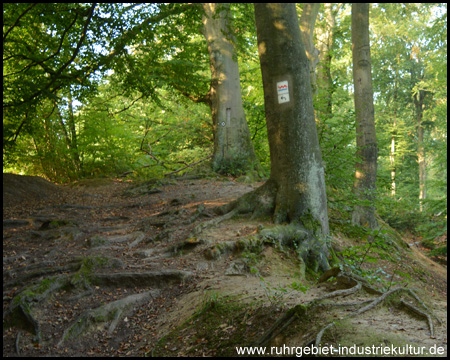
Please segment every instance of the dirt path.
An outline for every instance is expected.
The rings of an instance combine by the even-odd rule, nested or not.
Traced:
[[[25,287],[46,278],[79,270],[79,259],[90,259],[94,262],[108,261],[105,267],[95,264],[92,270],[96,276],[109,275],[108,279],[91,289],[76,288],[74,292],[61,288],[47,301],[41,303],[34,317],[39,319],[42,338],[39,346],[33,343],[36,336],[22,330],[19,339],[20,354],[24,356],[49,355],[77,355],[85,349],[97,349],[99,354],[116,354],[131,340],[137,341],[133,332],[142,333],[142,326],[149,331],[156,326],[153,322],[141,325],[171,309],[171,303],[182,294],[191,291],[200,277],[208,268],[208,261],[173,256],[170,249],[173,245],[184,241],[194,226],[208,218],[210,208],[216,206],[252,189],[251,186],[230,182],[218,182],[202,180],[188,180],[169,183],[161,186],[156,183],[130,189],[128,183],[104,181],[87,181],[76,187],[58,189],[40,179],[32,178],[24,183],[14,179],[8,181],[10,187],[22,188],[7,198],[7,205],[4,209],[3,252],[4,312],[9,308],[11,299],[19,294]],[[135,293],[143,293],[153,289],[157,289],[139,309],[138,318],[124,322],[125,327],[112,332],[100,345],[97,335],[61,344],[61,336],[68,325],[82,315],[84,311]],[[12,355],[16,352],[17,332],[15,327],[4,332],[3,355]],[[199,206],[206,209],[195,219]],[[119,275],[125,273],[136,275],[135,279]],[[116,281],[110,279],[110,274],[119,274]],[[149,279],[138,277],[138,273],[148,275]],[[14,202],[14,197],[20,198],[20,202]]]
[[[188,237],[196,226],[215,217],[211,209],[251,190],[261,184],[246,185],[232,181],[195,179],[171,181],[164,184],[147,182],[136,187],[124,182],[106,180],[88,181],[73,187],[54,187],[39,181],[25,185],[16,183],[16,187],[24,186],[33,187],[33,193],[9,191],[4,209],[3,246],[3,311],[8,325],[3,333],[3,356],[139,356],[152,353],[179,355],[214,355],[227,353],[208,345],[208,336],[217,333],[218,344],[234,344],[233,336],[243,330],[249,339],[258,339],[289,307],[308,302],[333,290],[332,284],[310,285],[306,293],[291,285],[299,282],[299,264],[286,253],[269,246],[262,247],[254,254],[237,247],[267,224],[246,219],[226,221],[193,237]],[[423,319],[411,317],[389,308],[380,309],[349,321],[351,329],[371,327],[376,341],[446,347],[446,323],[436,327],[436,334],[431,337]],[[438,318],[446,318],[446,270],[433,271],[434,262],[427,265],[425,258],[422,265],[424,282],[435,276],[438,290],[426,301]],[[218,315],[210,323],[209,335],[199,335],[203,329],[193,326],[204,317],[219,309],[221,314],[243,312],[245,331],[228,318]],[[299,331],[275,339],[275,343],[300,344]],[[257,263],[258,275],[248,266]]]

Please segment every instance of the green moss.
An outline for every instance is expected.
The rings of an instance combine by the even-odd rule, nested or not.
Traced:
[[[317,234],[316,235],[321,233],[321,226],[320,222],[316,219],[315,219],[311,213],[312,212],[307,212],[307,213],[303,215],[300,217],[300,221],[304,228],[309,231],[313,234]]]
[[[107,239],[101,236],[97,235],[94,236],[88,239],[88,245],[91,247],[96,247],[104,245],[108,242]]]
[[[367,234],[363,227],[355,225],[349,220],[331,220],[330,223],[330,227],[333,232],[339,232],[343,234],[347,237],[353,239],[359,239],[364,238],[368,235]]]
[[[100,269],[105,267],[110,263],[110,259],[100,256],[91,256],[86,258],[82,258],[80,268],[73,276],[71,280],[72,284],[76,285],[84,282],[91,283],[93,278],[93,274],[96,269]]]
[[[88,323],[88,320],[85,318],[81,318],[74,324],[70,326],[64,337],[64,340],[72,339],[78,337],[82,334]]]
[[[12,301],[13,306],[16,306],[20,304],[29,308],[29,302],[33,301],[38,296],[43,294],[50,289],[51,285],[57,281],[59,277],[55,276],[50,278],[43,279],[39,284],[33,285],[29,287],[20,294],[15,297]]]
[[[301,319],[305,316],[309,306],[304,304],[300,304],[295,306],[288,311],[289,314],[295,313],[295,316],[300,319]]]
[[[96,323],[101,323],[111,321],[116,317],[116,314],[121,310],[117,309],[113,309],[115,310],[109,312],[105,312],[104,309],[100,308],[93,316],[93,321]]]

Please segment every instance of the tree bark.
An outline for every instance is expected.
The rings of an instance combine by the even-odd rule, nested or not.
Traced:
[[[311,253],[315,253],[316,265],[324,271],[329,267],[326,258],[328,253],[327,240],[329,229],[324,174],[315,121],[310,80],[310,67],[301,39],[295,5],[277,3],[271,4],[255,3],[255,14],[259,54],[261,66],[265,101],[265,107],[271,163],[271,174],[269,179],[264,185],[252,192],[247,194],[222,208],[220,212],[227,212],[237,208],[239,212],[253,212],[254,216],[271,214],[275,223],[290,223],[306,230],[309,235],[307,242]]]
[[[324,4],[325,14],[324,13],[325,23],[323,26],[316,26],[315,30],[317,38],[317,45],[319,53],[319,61],[317,67],[316,84],[317,82],[317,90],[315,94],[316,102],[316,108],[321,121],[325,121],[332,117],[332,97],[333,87],[331,75],[331,66],[333,42],[334,37],[335,19],[335,14],[332,9],[332,4],[326,3]]]
[[[416,94],[413,96],[416,113],[416,122],[418,137],[418,150],[417,150],[419,169],[419,193],[420,211],[423,212],[423,200],[426,199],[426,188],[425,184],[426,180],[426,163],[425,159],[424,138],[424,129],[422,125],[423,115],[423,105],[426,92],[422,90],[418,90]]]
[[[377,226],[377,222],[375,218],[375,201],[377,166],[377,145],[374,116],[373,93],[371,71],[370,42],[369,39],[369,3],[353,3],[352,8],[352,31],[353,63],[354,95],[356,119],[357,147],[357,159],[354,186],[353,190],[357,197],[361,203],[355,206],[352,217],[352,222],[359,225],[366,226],[374,230]]]
[[[426,163],[424,143],[424,129],[422,124],[424,109],[424,102],[426,95],[426,91],[417,86],[418,83],[424,80],[424,75],[423,66],[421,63],[419,55],[419,49],[413,47],[410,57],[411,63],[411,70],[412,94],[414,105],[416,118],[417,138],[417,155],[419,167],[419,197],[420,211],[423,212],[423,201],[426,197]]]
[[[397,126],[397,108],[398,90],[399,68],[399,59],[400,55],[398,53],[397,58],[397,63],[395,69],[393,101],[394,108],[393,111],[393,121],[392,125],[391,146],[390,156],[391,176],[391,195],[394,196],[396,195],[396,148]]]
[[[74,113],[73,108],[73,102],[72,93],[69,88],[68,99],[69,110],[68,117],[68,122],[71,135],[70,148],[73,160],[75,175],[78,175],[82,169],[82,165],[79,154],[78,144]]]
[[[269,181],[275,183],[277,191],[274,216],[275,222],[301,222],[305,214],[311,213],[312,217],[320,223],[323,235],[329,233],[324,174],[314,115],[310,82],[310,66],[301,39],[295,7],[291,4],[255,4],[255,13],[258,41],[258,49],[260,58],[265,100],[265,106],[271,161],[271,175]],[[289,101],[283,100],[283,86],[287,86]]]
[[[213,169],[217,171],[225,170],[230,167],[239,168],[240,173],[259,168],[259,162],[255,154],[242,103],[238,62],[234,44],[235,38],[232,32],[231,23],[232,16],[229,3],[204,3],[203,7],[204,11],[203,20],[203,32],[207,42],[210,60],[211,76],[211,84],[209,96],[214,130],[214,144]]]
[[[310,65],[310,72],[311,84],[314,95],[317,91],[316,78],[316,67],[319,61],[319,50],[314,47],[313,38],[314,28],[318,12],[320,7],[320,3],[303,3],[303,9],[302,14],[299,22],[301,32],[302,40]]]

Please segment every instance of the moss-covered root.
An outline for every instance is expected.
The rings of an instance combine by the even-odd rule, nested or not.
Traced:
[[[287,247],[295,248],[299,256],[309,269],[310,269],[316,273],[318,270],[325,271],[330,268],[327,260],[328,254],[328,247],[325,241],[319,238],[314,231],[307,230],[302,226],[298,224],[289,224],[287,225],[277,225],[273,227],[264,229],[260,233],[260,237],[265,240],[278,245],[280,248]]]
[[[235,209],[219,217],[217,217],[209,221],[200,224],[194,228],[190,234],[189,233],[188,239],[193,238],[197,236],[203,231],[207,229],[217,225],[222,222],[230,219],[238,213],[237,209]]]
[[[322,236],[322,227],[319,221],[313,218],[310,211],[306,211],[303,215],[291,220],[289,225],[282,225],[263,231],[265,232],[260,235],[281,245],[293,245],[296,249],[299,255],[308,267],[316,273],[318,270],[325,271],[329,269],[328,258],[329,253],[328,249],[329,245],[326,242],[326,236]],[[277,187],[274,181],[269,180],[264,184],[255,190],[244,195],[229,204],[216,208],[215,212],[219,214],[225,214],[219,219],[228,217],[228,214],[239,214],[252,213],[252,218],[273,216],[275,223],[284,222],[288,217],[283,206],[277,205]]]
[[[35,305],[47,300],[52,294],[70,285],[69,278],[68,276],[59,275],[57,276],[42,280],[39,284],[33,285],[24,289],[21,293],[15,296],[10,305],[3,315],[3,327],[15,326],[35,335],[38,342],[41,340],[41,332],[40,325],[37,319],[34,317],[32,309]]]
[[[156,290],[152,290],[138,294],[134,294],[91,310],[88,310],[84,312],[74,321],[72,325],[65,330],[63,336],[58,345],[62,344],[67,340],[76,338],[86,333],[92,326],[98,326],[102,324],[109,323],[108,333],[112,334],[118,323],[121,317],[134,307],[147,301],[157,295],[160,291]]]

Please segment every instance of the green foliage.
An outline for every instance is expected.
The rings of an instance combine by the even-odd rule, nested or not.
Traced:
[[[244,174],[248,171],[251,171],[253,167],[252,165],[249,166],[248,158],[248,154],[239,153],[241,154],[231,154],[231,157],[224,158],[219,162],[215,162],[213,165],[213,171],[223,175],[230,175],[236,177]]]
[[[347,267],[350,271],[367,279],[372,284],[376,283],[380,284],[387,291],[393,285],[399,283],[393,281],[395,275],[399,275],[405,278],[410,278],[409,274],[403,273],[397,269],[402,260],[398,255],[392,253],[392,245],[388,245],[387,240],[388,231],[384,230],[373,230],[367,229],[366,231],[368,240],[364,244],[348,247],[339,253],[343,259],[342,267]],[[376,264],[381,258],[397,264],[397,267],[393,270],[391,274],[387,273],[384,269],[386,267],[362,267],[366,263],[372,263]],[[403,282],[407,280],[400,280]]]
[[[261,72],[259,68],[259,59],[254,57],[247,61],[239,63],[240,68],[241,90],[243,97],[243,105],[255,152],[266,177],[270,172],[270,161],[268,141],[267,130],[265,118],[264,98],[263,91]]]
[[[3,11],[3,170],[18,173],[43,176],[56,182],[64,183],[88,177],[113,177],[125,173],[140,179],[162,178],[166,174],[207,157],[213,152],[213,129],[207,97],[211,80],[207,44],[199,29],[202,25],[202,7],[196,4],[85,4],[71,3],[49,4],[5,3]],[[372,72],[374,91],[378,154],[376,207],[379,215],[395,228],[410,231],[424,238],[424,244],[438,253],[446,247],[447,151],[447,4],[382,3],[372,5],[370,16]],[[353,93],[350,4],[340,4],[330,7],[336,24],[330,24],[329,14],[321,10],[316,21],[315,44],[322,40],[318,35],[327,31],[333,40],[328,54],[330,87],[318,83],[318,95],[314,97],[318,133],[324,164],[331,214],[343,222],[338,226],[345,227],[357,202],[352,193],[356,149]],[[265,118],[264,97],[254,22],[254,11],[252,5],[233,3],[231,7],[244,108],[255,151],[265,176],[270,174],[270,159]],[[424,95],[422,110],[423,145],[426,162],[426,199],[419,203],[419,169],[418,162],[419,140],[416,105],[413,98],[419,94]],[[237,176],[247,173],[245,154],[237,154],[213,167],[219,173]],[[189,168],[177,174],[195,170]]]

